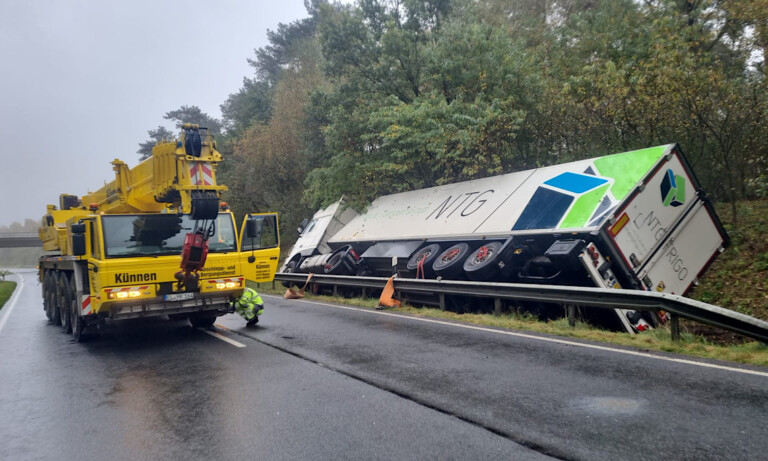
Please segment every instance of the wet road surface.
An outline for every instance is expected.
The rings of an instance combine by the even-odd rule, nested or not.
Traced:
[[[25,280],[0,316],[0,459],[68,459],[101,457],[123,459],[760,459],[768,450],[768,370],[741,366],[746,373],[726,368],[710,368],[643,355],[630,355],[607,348],[588,348],[577,342],[460,326],[446,322],[427,322],[393,314],[263,295],[267,308],[257,328],[246,328],[239,316],[220,317],[216,331],[229,343],[179,322],[163,320],[135,322],[111,329],[96,340],[78,344],[46,322],[34,271],[18,273]]]
[[[0,460],[52,459],[166,459],[269,460],[324,459],[509,459],[548,459],[539,454],[484,429],[256,341],[224,332],[246,347],[237,347],[188,326],[186,322],[156,321],[135,322],[115,328],[94,341],[75,343],[60,328],[48,324],[41,307],[40,288],[32,271],[27,271],[19,294],[0,334]],[[0,320],[7,314],[10,303],[0,311]]]

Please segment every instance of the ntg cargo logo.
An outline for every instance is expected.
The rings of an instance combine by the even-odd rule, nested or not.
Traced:
[[[660,185],[661,193],[661,198],[664,206],[670,206],[677,207],[685,203],[685,178],[679,175],[675,175],[672,169],[668,169],[665,176]]]

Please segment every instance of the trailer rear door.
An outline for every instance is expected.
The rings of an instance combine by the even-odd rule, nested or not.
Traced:
[[[681,295],[685,293],[717,254],[723,250],[725,241],[709,209],[704,202],[699,201],[689,211],[681,222],[668,236],[663,243],[646,264],[639,269],[639,277],[646,289]]]
[[[716,254],[726,244],[727,236],[709,203],[701,198],[697,181],[676,145],[655,167],[622,207],[616,211],[613,218],[603,230],[628,271],[636,276],[647,290],[655,290],[683,295]]]

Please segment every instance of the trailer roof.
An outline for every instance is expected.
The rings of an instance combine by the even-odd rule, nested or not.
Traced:
[[[465,236],[506,236],[521,233],[561,231],[588,231],[597,229],[610,214],[675,146],[675,144],[661,146],[457,183],[378,197],[364,213],[356,217],[331,239],[331,243],[366,241],[436,238],[453,238]]]

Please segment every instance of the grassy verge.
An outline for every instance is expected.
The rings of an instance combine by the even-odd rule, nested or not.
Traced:
[[[11,296],[16,286],[16,282],[10,281],[0,281],[0,310],[4,306],[7,301]]]
[[[673,342],[668,328],[660,328],[653,331],[635,335],[602,330],[578,321],[575,327],[570,327],[566,319],[547,322],[542,322],[532,317],[519,314],[506,314],[499,316],[488,314],[459,314],[433,308],[405,306],[390,311],[412,316],[439,319],[477,325],[524,331],[534,332],[630,347],[645,351],[658,351],[763,366],[768,366],[768,345],[759,342],[751,341],[733,345],[721,345],[713,343],[705,337],[682,331],[680,342]],[[375,310],[378,299],[345,298],[328,296],[316,296],[308,293],[305,299],[351,305]],[[285,290],[279,283],[274,290],[271,283],[253,287],[259,292],[282,295]]]

